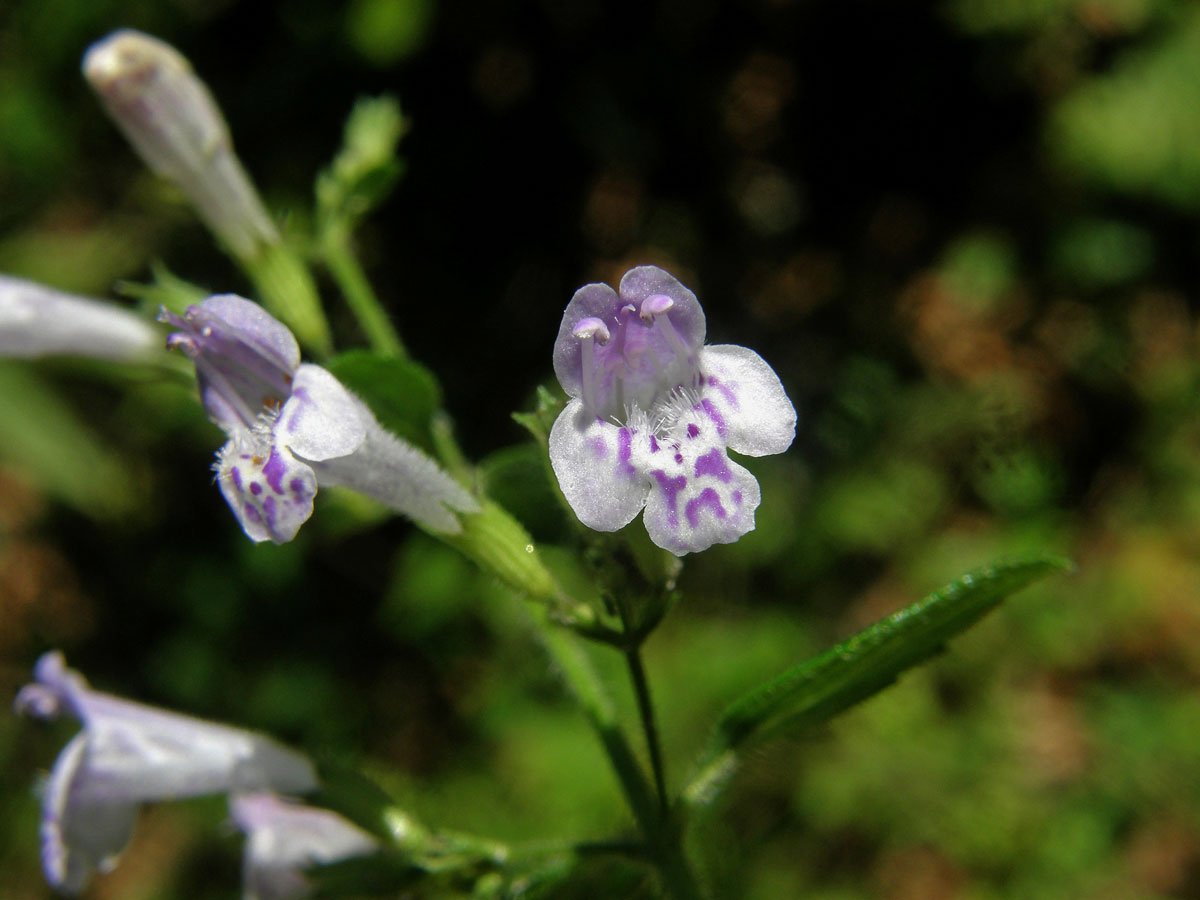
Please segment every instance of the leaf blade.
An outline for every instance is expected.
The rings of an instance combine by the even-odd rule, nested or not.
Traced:
[[[743,695],[724,711],[699,762],[698,773],[684,793],[694,803],[709,803],[738,768],[739,756],[746,747],[785,731],[796,732],[818,725],[890,685],[901,673],[942,651],[947,641],[968,628],[1010,595],[1051,574],[1072,569],[1072,563],[1060,557],[1041,555],[1000,563],[972,571],[921,600],[881,620],[818,655],[787,670]]]

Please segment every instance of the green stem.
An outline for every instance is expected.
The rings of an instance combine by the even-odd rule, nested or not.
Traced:
[[[557,665],[561,675],[602,743],[636,820],[649,841],[655,842],[661,819],[653,793],[617,720],[616,707],[583,648],[572,634],[548,621],[539,607],[538,613],[542,642]]]
[[[615,706],[579,641],[572,633],[549,622],[544,615],[544,610],[539,610],[542,641],[557,664],[564,679],[600,739],[636,820],[653,854],[670,896],[676,900],[703,900],[703,895],[683,851],[680,832],[664,809],[663,794],[656,795],[648,783],[624,734],[618,725]]]
[[[238,260],[258,291],[264,306],[281,319],[294,331],[300,341],[320,356],[328,356],[332,350],[332,339],[316,287],[307,266],[292,249],[281,241],[262,245],[255,256]]]
[[[322,258],[329,271],[373,349],[383,354],[398,358],[405,358],[407,354],[400,338],[366,276],[358,259],[351,249],[348,235],[336,232],[328,235],[321,243]]]
[[[655,783],[660,810],[665,814],[669,805],[662,757],[655,714],[648,683],[639,647],[632,647],[624,652],[634,690]]]

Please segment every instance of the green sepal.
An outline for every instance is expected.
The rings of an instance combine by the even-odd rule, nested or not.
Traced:
[[[941,651],[948,640],[968,628],[1005,598],[1045,576],[1073,568],[1069,561],[1048,554],[993,564],[967,574],[924,599],[877,622],[821,654],[786,671],[742,696],[724,711],[698,764],[698,773],[684,793],[693,805],[706,805],[717,795],[740,765],[740,756],[749,746],[782,733],[794,733],[819,725],[891,684],[903,672]]]
[[[338,355],[326,367],[346,386],[366,402],[382,425],[399,436],[428,451],[435,449],[431,428],[432,417],[441,404],[441,393],[437,380],[426,368],[415,362],[365,350],[351,350]]]

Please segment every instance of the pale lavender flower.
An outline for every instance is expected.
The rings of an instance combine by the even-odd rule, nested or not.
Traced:
[[[318,484],[348,487],[381,502],[435,531],[456,533],[462,529],[455,512],[478,512],[478,503],[429,457],[383,428],[366,405],[324,368],[301,362],[297,342],[287,327],[250,301],[235,295],[218,295],[188,308],[183,317],[164,311],[159,317],[181,329],[169,337],[167,345],[187,353],[195,364],[203,404],[211,419],[226,431],[229,439],[218,455],[217,468],[219,488],[248,536],[255,541],[289,542],[311,514]]]
[[[73,355],[122,362],[145,362],[161,351],[161,333],[152,323],[132,312],[115,305],[55,290],[40,284],[0,274],[0,357],[34,358],[53,355]]]
[[[62,654],[55,652],[42,656],[35,668],[35,682],[20,690],[14,705],[18,713],[53,719],[64,713],[77,717],[85,727],[62,750],[44,787],[41,832],[43,870],[52,887],[69,895],[81,891],[95,871],[109,871],[130,838],[140,803],[235,791],[271,790],[288,793],[305,793],[317,788],[316,772],[307,758],[265,737],[253,733],[162,710],[91,690],[82,675],[66,667]]]
[[[548,438],[551,463],[565,496],[582,523],[599,531],[616,531],[631,522],[644,507],[644,525],[655,544],[679,555],[734,541],[754,528],[754,514],[761,498],[755,477],[727,456],[727,448],[753,457],[784,452],[795,437],[796,413],[776,374],[758,354],[737,345],[704,345],[705,316],[693,293],[662,269],[647,265],[627,271],[617,293],[605,284],[589,284],[578,290],[565,310],[554,351],[555,373],[571,399],[556,421]]]
[[[378,849],[379,841],[336,813],[286,800],[266,791],[233,795],[230,799],[231,816],[236,824],[247,836],[243,864],[243,900],[298,900],[311,894],[311,886],[303,871],[314,864],[330,863],[371,853]]]

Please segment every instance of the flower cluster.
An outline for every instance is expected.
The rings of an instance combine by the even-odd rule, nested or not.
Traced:
[[[219,488],[248,536],[254,541],[289,542],[311,514],[318,484],[344,486],[365,494],[405,514],[429,529],[453,534],[462,528],[454,512],[469,513],[480,509],[473,497],[420,451],[384,429],[366,406],[323,367],[301,363],[298,344],[289,329],[255,303],[235,295],[218,295],[188,308],[182,317],[163,310],[159,318],[180,329],[168,338],[168,346],[183,351],[195,364],[202,402],[209,416],[229,437],[216,462]]]
[[[13,706],[18,713],[49,720],[69,713],[85,726],[60,753],[43,790],[42,863],[48,882],[59,891],[72,895],[82,890],[96,871],[109,871],[132,836],[138,807],[143,803],[229,792],[235,819],[250,837],[247,850],[247,883],[284,884],[289,891],[261,891],[262,897],[300,897],[303,884],[296,870],[311,861],[327,861],[372,851],[374,842],[348,823],[325,810],[310,810],[307,817],[299,815],[302,808],[260,793],[306,794],[318,788],[317,773],[308,758],[261,735],[151,707],[92,690],[80,674],[68,668],[61,653],[44,654],[35,667],[35,681],[21,689]],[[270,840],[282,827],[289,840]]]
[[[753,351],[734,345],[704,345],[705,316],[694,294],[668,273],[651,265],[627,271],[617,292],[603,283],[580,287],[565,310],[554,350],[555,373],[571,399],[556,421],[549,436],[550,461],[567,501],[584,524],[599,531],[616,531],[631,522],[644,507],[644,524],[653,542],[678,555],[734,541],[754,528],[754,513],[760,502],[760,487],[751,473],[728,457],[727,449],[756,457],[784,452],[795,437],[796,413],[773,369]]]

